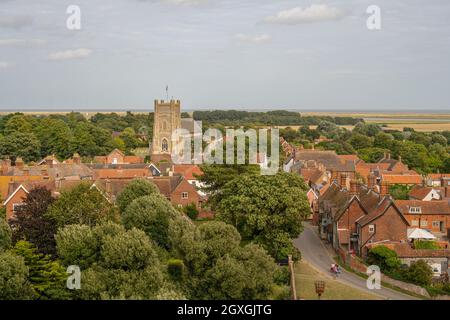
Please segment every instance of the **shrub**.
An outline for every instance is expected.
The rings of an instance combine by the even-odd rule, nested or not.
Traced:
[[[128,184],[122,191],[118,196],[116,201],[117,205],[120,209],[121,212],[124,212],[128,205],[132,203],[135,199],[153,194],[158,194],[159,191],[155,184],[152,183],[143,179],[135,179]]]
[[[199,213],[199,212],[195,204],[193,203],[191,203],[183,208],[183,212],[191,219],[193,220],[197,218]]]
[[[396,252],[383,245],[379,245],[371,249],[368,254],[368,262],[373,265],[378,265],[383,273],[390,273],[396,270],[400,267],[401,263],[397,256]]]
[[[414,243],[415,250],[416,249],[431,249],[435,250],[440,249],[439,245],[435,242],[437,241],[416,240]]]
[[[405,273],[405,276],[407,280],[414,283],[422,286],[426,286],[431,284],[432,276],[433,275],[431,267],[423,260],[418,260],[410,265],[410,266]]]

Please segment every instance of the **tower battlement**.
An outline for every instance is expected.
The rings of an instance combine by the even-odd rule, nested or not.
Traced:
[[[181,128],[181,101],[172,99],[168,101],[162,100],[154,100],[154,123],[152,147],[152,155],[170,155],[172,151],[171,135],[174,130]]]

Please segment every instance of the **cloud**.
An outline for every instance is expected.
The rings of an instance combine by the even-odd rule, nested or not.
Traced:
[[[13,66],[13,64],[9,62],[1,61],[0,62],[0,70],[9,68]]]
[[[51,53],[48,57],[49,60],[63,60],[76,59],[85,58],[89,56],[91,54],[92,50],[84,48],[78,48],[80,49],[62,51]]]
[[[33,18],[30,16],[22,16],[24,15],[18,16],[7,16],[3,15],[2,17],[0,14],[0,27],[11,28],[19,28],[30,25],[33,23]]]
[[[241,33],[234,35],[234,37],[235,39],[241,42],[254,43],[263,43],[271,41],[271,39],[272,39],[270,35],[265,34],[253,36],[246,35]]]
[[[44,45],[48,42],[47,41],[40,39],[15,39],[11,38],[13,39],[0,39],[0,46],[24,47],[37,46]]]
[[[316,5],[314,4],[307,8],[297,7],[279,12],[274,16],[265,17],[264,22],[277,24],[296,25],[296,24],[311,23],[323,21],[327,21],[340,19],[343,15],[342,11],[336,8],[325,5]]]

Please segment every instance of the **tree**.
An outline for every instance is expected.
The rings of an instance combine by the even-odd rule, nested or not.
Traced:
[[[0,252],[0,300],[24,300],[33,299],[35,296],[32,288],[28,280],[29,272],[24,260],[22,257],[16,255],[9,251]]]
[[[58,261],[51,261],[50,256],[37,253],[37,249],[30,243],[25,241],[19,241],[14,245],[13,252],[17,255],[23,257],[25,264],[29,270],[28,278],[32,288],[36,292],[38,299],[66,299],[70,297],[69,293],[65,288],[67,276],[65,269],[60,265]]]
[[[7,136],[11,135],[15,133],[32,133],[32,126],[31,124],[26,117],[22,114],[17,114],[19,115],[13,115],[7,122],[4,129],[4,134]]]
[[[6,221],[6,219],[0,215],[0,252],[1,252],[9,248],[11,244],[11,241],[12,233],[11,229]]]
[[[415,240],[414,243],[414,248],[417,249],[425,249],[436,250],[440,249],[440,247],[437,243],[436,241],[422,240]]]
[[[104,240],[101,249],[102,265],[109,269],[136,270],[143,269],[149,265],[156,265],[159,263],[157,255],[153,245],[150,240],[144,232],[135,228],[128,231],[120,233],[114,236],[107,235]]]
[[[411,189],[411,187],[406,186],[408,185],[395,184],[390,186],[389,191],[390,195],[396,200],[408,200],[409,198],[409,193]]]
[[[388,149],[391,143],[394,139],[394,138],[391,134],[383,133],[385,132],[380,132],[374,136],[374,147]]]
[[[7,136],[1,137],[0,140],[0,154],[3,155],[10,156],[13,160],[20,156],[25,162],[32,161],[37,161],[40,157],[40,143],[33,133],[25,132],[13,132]]]
[[[65,159],[71,156],[72,152],[71,148],[73,137],[70,129],[64,121],[56,119],[48,118],[44,118],[40,123],[38,127],[36,128],[36,132],[41,144],[41,155],[44,156],[55,154],[61,159]]]
[[[370,163],[374,163],[379,161],[379,160],[383,158],[384,154],[388,151],[387,149],[375,148],[362,148],[364,149],[359,149],[357,153],[359,158],[366,162]]]
[[[133,128],[127,127],[129,128],[125,128],[121,134],[120,137],[124,142],[127,150],[129,151],[129,150],[137,148],[139,146],[140,142],[136,135],[136,134]]]
[[[49,208],[48,213],[48,217],[56,222],[57,226],[60,227],[71,224],[86,224],[91,226],[105,220],[117,220],[117,214],[114,208],[100,192],[97,188],[93,187],[88,183],[82,183],[67,191],[63,191],[60,196]]]
[[[354,133],[350,139],[349,142],[356,150],[373,147],[372,146],[372,139],[369,137],[368,136],[356,133],[357,134]]]
[[[252,175],[245,175],[235,179],[226,184],[219,193],[213,196],[218,204],[217,208],[218,212],[217,218],[235,226],[244,239],[253,240],[262,245],[273,257],[286,259],[286,255],[281,257],[273,244],[273,240],[281,234],[286,235],[291,239],[298,237],[302,229],[302,220],[311,212],[306,196],[307,187],[302,178],[294,174],[280,173],[272,176]]]
[[[369,250],[368,257],[368,263],[379,266],[382,272],[390,273],[398,269],[401,264],[396,252],[383,245],[378,245]]]
[[[116,203],[122,213],[124,212],[128,205],[132,203],[135,199],[157,193],[159,194],[159,190],[156,185],[146,180],[142,179],[135,179],[128,184],[117,197]]]
[[[57,245],[57,253],[64,265],[77,265],[86,270],[91,265],[100,261],[101,249],[107,235],[112,237],[125,232],[124,226],[109,221],[92,227],[85,225],[70,225],[59,229],[55,237]]]
[[[433,274],[431,267],[423,260],[419,260],[417,261],[412,263],[407,270],[405,276],[406,274],[406,279],[412,282],[422,286],[426,286],[431,284],[431,282]]]
[[[201,283],[201,291],[197,293],[204,296],[201,298],[208,299],[256,300],[268,299],[271,293],[271,290],[274,285],[274,275],[277,268],[272,258],[263,249],[256,245],[248,245],[234,251],[232,254],[221,257],[213,267],[207,271]]]
[[[163,196],[157,193],[152,194],[135,199],[126,209],[122,214],[122,222],[126,229],[138,228],[142,230],[161,247],[168,248],[168,234],[169,224],[172,219],[179,214],[173,207],[171,203]]]
[[[37,249],[40,253],[54,255],[56,252],[54,236],[56,232],[56,227],[55,222],[46,215],[47,209],[54,201],[50,191],[45,188],[41,187],[30,190],[22,205],[17,209],[14,217],[10,220],[10,224],[13,230],[13,242],[16,242],[20,240],[27,240],[37,247]]]

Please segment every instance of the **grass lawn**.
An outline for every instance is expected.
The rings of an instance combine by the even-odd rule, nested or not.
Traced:
[[[380,299],[379,297],[346,285],[330,278],[319,272],[307,263],[302,261],[301,261],[296,264],[295,269],[296,287],[298,299],[313,300],[317,300],[317,296],[315,292],[315,280],[322,280],[326,282],[325,291],[321,298],[323,300],[373,300]]]

